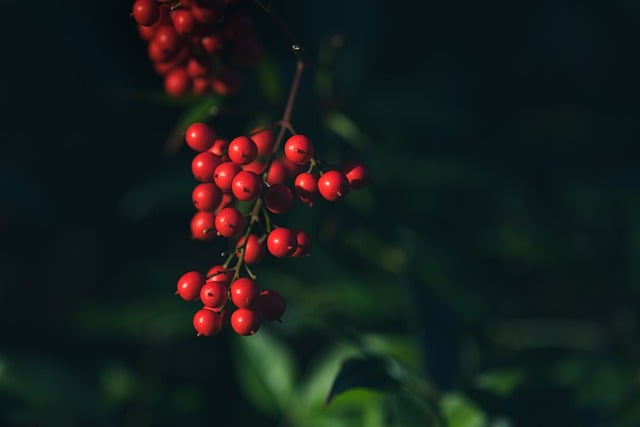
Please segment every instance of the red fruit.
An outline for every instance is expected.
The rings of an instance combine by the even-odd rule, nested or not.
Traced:
[[[224,208],[232,205],[235,200],[234,196],[232,194],[224,193],[223,192],[222,200],[219,206],[218,207],[217,211],[219,211]]]
[[[303,165],[299,165],[293,162],[286,158],[286,156],[281,158],[282,163],[285,168],[287,172],[287,177],[290,179],[294,179],[297,175],[305,170],[305,168]]]
[[[272,162],[266,177],[266,183],[270,185],[283,184],[287,181],[288,173],[287,169],[283,162],[283,159],[277,159]]]
[[[286,185],[280,184],[274,184],[266,189],[264,199],[264,205],[271,213],[280,214],[287,212],[294,205],[294,198],[291,190]]]
[[[192,77],[202,77],[210,75],[211,71],[211,65],[210,60],[206,57],[191,57],[187,63],[187,73]]]
[[[244,230],[245,224],[245,219],[241,213],[236,209],[232,207],[228,207],[219,211],[215,219],[215,229],[224,237],[229,238],[238,236]]]
[[[183,68],[176,68],[167,74],[164,80],[164,86],[165,90],[170,96],[178,98],[187,95],[192,88],[192,83],[191,79]]]
[[[185,273],[178,279],[177,284],[177,294],[183,299],[187,301],[193,301],[198,299],[202,285],[205,283],[205,278],[200,272],[194,271],[190,271]]]
[[[200,45],[205,52],[212,55],[217,53],[223,50],[224,46],[224,41],[221,35],[216,33],[205,35],[200,38]]]
[[[256,309],[261,319],[269,321],[279,321],[286,310],[286,304],[284,299],[278,292],[271,290],[263,290],[259,296],[256,305]]]
[[[216,169],[222,163],[220,158],[209,152],[205,151],[198,154],[192,159],[192,172],[194,177],[201,182],[210,182],[214,180]]]
[[[214,211],[219,205],[222,199],[222,191],[213,183],[203,183],[196,185],[192,193],[192,200],[196,209],[200,211]]]
[[[349,192],[349,183],[345,175],[341,172],[333,170],[323,174],[318,181],[318,192],[327,200],[332,201],[336,201],[343,198]]]
[[[258,156],[266,157],[272,154],[273,149],[275,141],[275,136],[273,130],[269,128],[254,132],[250,137],[257,146],[257,150]]]
[[[152,26],[146,26],[138,25],[137,27],[138,33],[142,40],[149,41],[154,37],[156,29]]]
[[[364,187],[369,183],[370,179],[370,175],[368,169],[361,163],[357,161],[346,161],[341,168],[342,173],[344,173],[349,183],[351,189],[360,189]]]
[[[212,77],[193,77],[193,87],[192,92],[196,95],[203,95],[209,93],[211,90]]]
[[[212,5],[201,5],[202,1],[200,4],[193,4],[190,9],[192,13],[195,20],[203,24],[212,24],[216,22],[221,17],[222,13],[220,9],[215,7]]]
[[[260,322],[257,313],[251,310],[239,308],[231,314],[231,324],[232,328],[237,334],[245,336],[252,335],[258,331],[260,327]]]
[[[160,14],[160,9],[159,5],[156,0],[136,0],[133,5],[133,11],[132,11],[134,19],[139,25],[144,26],[150,26],[154,24],[159,20]]]
[[[250,171],[256,174],[257,175],[262,175],[266,169],[266,165],[263,161],[258,158],[257,159],[250,163],[242,166],[242,170]]]
[[[200,292],[200,299],[205,306],[215,309],[219,309],[225,305],[227,301],[228,297],[228,292],[227,288],[224,283],[214,281],[210,281],[202,285]]]
[[[257,146],[249,137],[243,136],[239,136],[230,141],[228,148],[228,154],[231,161],[239,165],[245,165],[254,161],[257,156]]]
[[[292,162],[298,165],[303,165],[310,161],[314,154],[314,146],[310,139],[304,135],[299,134],[289,137],[285,143],[284,150],[285,157]]]
[[[260,293],[259,285],[254,280],[244,277],[238,279],[231,284],[230,291],[231,300],[236,307],[241,308],[251,308],[256,301]]]
[[[243,255],[245,264],[255,264],[261,261],[264,257],[266,253],[266,244],[264,240],[261,241],[260,237],[253,233],[248,236],[244,250]],[[237,249],[245,243],[245,239],[241,238],[236,245]],[[239,257],[241,253],[237,252],[237,256]]]
[[[221,283],[227,286],[229,285],[233,276],[233,271],[227,271],[223,265],[215,265],[209,269],[206,275],[206,282],[212,281]]]
[[[304,172],[297,175],[294,182],[294,188],[296,193],[299,197],[303,197],[307,200],[312,199],[318,194],[318,178],[310,172]]]
[[[218,165],[215,169],[213,175],[213,179],[217,186],[224,192],[228,193],[232,191],[232,187],[233,179],[237,173],[238,173],[242,170],[240,166],[232,162],[223,162]]]
[[[194,34],[196,27],[196,22],[190,10],[182,8],[171,12],[171,16],[174,27],[177,34],[184,36],[188,36]]]
[[[191,233],[193,239],[200,240],[213,240],[216,236],[215,230],[216,216],[213,212],[203,211],[198,211],[193,216],[190,223]]]
[[[295,251],[297,247],[297,243],[296,234],[290,229],[281,227],[275,229],[270,232],[267,238],[267,248],[272,255],[278,257],[287,257],[292,255]]]
[[[220,157],[224,157],[222,156],[225,155],[228,145],[229,144],[227,140],[219,138],[214,141],[214,143],[208,151]]]
[[[254,173],[250,171],[242,170],[235,175],[232,181],[232,185],[231,187],[233,195],[239,200],[246,201],[251,201],[256,199],[260,195],[263,185],[262,180]]]
[[[193,320],[193,325],[196,331],[198,336],[204,335],[205,336],[211,336],[215,335],[221,331],[222,327],[222,320],[220,315],[212,310],[204,308],[195,313]]]
[[[216,138],[216,132],[211,126],[203,122],[197,122],[192,124],[186,129],[185,136],[185,140],[188,146],[194,150],[200,152],[207,151],[213,144]]]
[[[169,52],[162,49],[158,43],[153,40],[148,43],[147,52],[149,59],[155,62],[170,62],[173,64],[172,60],[176,53],[177,52]]]
[[[290,256],[295,257],[300,257],[308,255],[310,250],[311,244],[311,239],[309,235],[305,231],[301,230],[295,230],[297,245],[295,252]]]
[[[173,26],[171,24],[167,25],[163,25],[157,29],[152,42],[158,45],[159,48],[164,51],[170,53],[177,52],[180,47],[180,39]]]

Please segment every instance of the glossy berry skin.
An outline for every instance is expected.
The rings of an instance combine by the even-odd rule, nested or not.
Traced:
[[[346,196],[350,188],[349,183],[345,175],[341,172],[333,170],[325,173],[318,179],[318,190],[322,197],[329,201],[336,201],[341,199]]]
[[[248,309],[239,308],[232,313],[230,321],[233,330],[240,335],[246,336],[255,334],[260,329],[260,321],[256,312]]]
[[[194,271],[190,271],[185,273],[178,279],[177,284],[177,293],[180,297],[186,301],[193,301],[197,300],[200,294],[200,290],[205,282],[205,277],[200,272]]]
[[[224,192],[229,194],[232,190],[233,177],[238,173],[242,170],[240,166],[232,162],[223,162],[216,167],[213,176],[214,183]]]
[[[171,18],[175,29],[178,34],[184,36],[188,36],[193,34],[196,30],[196,22],[192,14],[189,10],[185,9],[178,9],[171,12]]]
[[[190,148],[198,152],[203,152],[208,150],[213,144],[217,137],[215,130],[207,124],[202,122],[197,122],[190,125],[185,132],[185,141]]]
[[[287,169],[283,163],[282,159],[275,159],[271,164],[265,180],[267,184],[271,185],[278,184],[283,184],[287,181],[288,175]]]
[[[297,197],[303,197],[306,199],[312,199],[317,196],[318,192],[318,178],[310,172],[304,172],[297,175],[294,182],[294,187]]]
[[[303,230],[295,230],[296,239],[297,243],[297,247],[291,257],[300,257],[308,255],[311,247],[311,239],[309,235]]]
[[[271,290],[263,290],[259,296],[256,305],[256,310],[261,319],[269,321],[279,321],[285,312],[286,310],[286,303],[283,297],[278,292]]]
[[[228,238],[235,237],[241,234],[245,226],[245,219],[241,213],[236,209],[232,207],[228,207],[219,211],[215,219],[215,229],[219,232],[221,236]]]
[[[257,156],[257,146],[249,137],[243,136],[239,136],[230,141],[228,148],[228,155],[231,161],[239,165],[245,165],[254,161]]]
[[[219,34],[209,34],[201,37],[199,42],[202,49],[207,53],[212,55],[217,53],[223,50],[224,46],[224,42],[223,37]]]
[[[200,211],[214,211],[219,205],[222,199],[222,191],[213,183],[201,183],[196,186],[192,192],[192,200],[196,209]]]
[[[351,189],[360,189],[365,187],[369,183],[370,179],[370,175],[368,169],[361,163],[357,161],[346,161],[341,168],[342,173],[344,173],[349,183]]]
[[[287,257],[292,255],[295,251],[297,247],[297,243],[296,234],[290,229],[281,227],[275,229],[270,232],[267,238],[267,249],[273,256],[280,257]]]
[[[215,309],[219,309],[224,306],[227,301],[228,297],[228,292],[227,288],[224,283],[220,282],[213,281],[209,281],[204,284],[201,288],[199,296],[202,303],[207,307]]]
[[[209,269],[206,275],[206,282],[212,281],[221,283],[228,287],[232,279],[233,275],[233,271],[227,271],[223,265],[215,265]]]
[[[192,81],[191,79],[183,68],[177,68],[169,72],[165,77],[164,82],[164,86],[165,90],[170,96],[179,98],[185,96],[192,88]]]
[[[164,25],[157,29],[152,42],[157,44],[160,49],[165,52],[171,53],[179,51],[180,45],[180,39],[172,25]]]
[[[290,210],[294,203],[294,199],[292,191],[286,185],[280,184],[274,184],[266,189],[264,199],[264,204],[268,211],[277,214],[281,214]]]
[[[247,277],[243,277],[238,279],[231,284],[230,291],[231,300],[236,307],[241,308],[252,308],[259,296],[260,292],[258,284],[253,280]]]
[[[226,153],[227,148],[229,143],[228,141],[224,139],[219,138],[214,141],[214,142],[212,146],[210,147],[208,151],[217,156],[222,158]]]
[[[150,26],[154,24],[159,20],[160,14],[160,9],[159,5],[156,0],[136,0],[133,5],[133,9],[132,11],[134,19],[139,25],[144,26]]]
[[[203,211],[198,211],[192,217],[190,225],[192,238],[198,240],[213,240],[216,236],[215,230],[216,216],[213,212]]]
[[[195,313],[193,320],[193,324],[198,336],[213,336],[219,333],[222,328],[222,320],[220,315],[214,311],[206,308],[203,308]]]
[[[303,165],[310,161],[314,154],[314,147],[312,142],[307,136],[300,134],[294,135],[288,138],[284,146],[284,153],[286,158],[297,165]]]
[[[238,200],[247,201],[255,200],[261,193],[263,186],[262,180],[253,172],[245,170],[242,170],[233,177],[231,189],[233,194]]]
[[[246,244],[244,250],[243,256],[244,258],[244,262],[249,265],[259,263],[264,257],[266,253],[266,245],[265,240],[261,241],[258,235],[251,233],[247,238]],[[236,248],[238,248],[244,244],[244,238],[242,238],[236,243]],[[236,252],[237,256],[240,257],[240,252]]]
[[[242,170],[250,171],[254,173],[259,176],[263,174],[266,169],[266,163],[258,158],[257,159],[250,163],[242,166]]]
[[[275,142],[275,137],[274,133],[272,129],[263,129],[252,134],[250,137],[253,140],[257,147],[258,156],[265,157],[271,155]]]
[[[192,159],[192,172],[195,179],[201,182],[210,182],[214,180],[215,172],[217,168],[222,162],[220,158],[209,152],[205,151],[198,154]]]

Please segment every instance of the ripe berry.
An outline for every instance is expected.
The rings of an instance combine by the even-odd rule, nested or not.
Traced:
[[[318,181],[318,192],[327,200],[332,201],[336,201],[346,196],[349,190],[349,183],[345,175],[341,172],[333,170],[323,174]]]
[[[186,129],[185,136],[185,141],[189,147],[196,151],[201,152],[207,151],[213,144],[216,139],[216,131],[210,126],[203,122],[197,122],[192,124]]]
[[[216,216],[214,213],[206,211],[198,211],[192,217],[190,225],[192,238],[198,240],[213,240],[216,236],[214,230],[216,230],[215,223],[216,225]]]
[[[195,313],[193,320],[193,325],[196,331],[198,336],[202,335],[207,336],[211,336],[215,335],[221,331],[222,327],[222,320],[220,315],[214,311],[204,308]]]
[[[233,179],[237,173],[238,173],[242,170],[240,166],[232,162],[223,162],[218,165],[215,169],[213,175],[213,179],[216,185],[224,192],[228,193],[232,191],[232,187]]]
[[[255,264],[261,261],[266,253],[266,245],[265,241],[260,239],[258,235],[252,233],[248,235],[244,249],[243,257],[246,264]],[[241,247],[245,243],[245,239],[241,238],[236,244],[236,248]],[[236,254],[239,258],[240,255],[239,250]]]
[[[177,284],[177,294],[183,299],[187,301],[193,301],[198,299],[200,292],[200,290],[205,281],[205,277],[199,272],[195,271],[190,271],[185,273],[178,279]]]
[[[233,276],[233,271],[227,271],[223,265],[215,265],[209,269],[206,275],[206,281],[209,282],[209,281],[218,282],[223,284],[228,287],[230,283]]]
[[[201,182],[210,182],[214,180],[216,169],[222,163],[221,159],[208,151],[204,151],[195,156],[192,161],[192,173],[197,180]]]
[[[232,181],[232,185],[231,187],[233,195],[239,200],[246,201],[251,201],[256,199],[261,193],[263,185],[262,180],[255,173],[246,170],[242,170],[235,175]]]
[[[213,144],[209,149],[208,151],[215,155],[216,155],[222,158],[225,154],[229,143],[228,142],[227,140],[219,138],[215,140]]]
[[[244,230],[245,224],[245,219],[241,213],[236,209],[232,207],[228,207],[219,211],[215,219],[215,229],[224,237],[229,238],[238,236]]]
[[[239,136],[230,141],[228,148],[228,154],[231,161],[239,165],[244,165],[253,162],[257,156],[257,146],[249,137],[243,136]]]
[[[206,57],[192,57],[188,60],[186,68],[188,74],[192,77],[201,77],[208,76],[211,71],[211,61]]]
[[[194,19],[202,24],[212,24],[216,22],[221,16],[221,11],[212,5],[205,5],[193,4],[190,9],[193,15]]]
[[[160,49],[166,52],[172,53],[173,52],[177,52],[180,47],[180,40],[173,26],[170,24],[168,25],[164,25],[157,29],[152,42],[157,44]]]
[[[204,284],[201,288],[199,296],[202,303],[206,306],[214,309],[218,309],[224,306],[227,301],[228,297],[228,292],[227,288],[224,283],[213,281],[209,281]]]
[[[224,40],[220,34],[208,34],[200,38],[200,45],[205,52],[212,55],[217,53],[223,50],[224,46]]]
[[[250,278],[243,277],[238,279],[231,284],[230,291],[231,300],[236,307],[241,308],[252,308],[260,293],[260,290],[258,284]]]
[[[295,233],[290,229],[281,227],[275,229],[270,232],[267,238],[267,248],[272,255],[278,257],[287,257],[292,255],[295,251],[297,247],[297,241]]]
[[[256,174],[257,175],[262,175],[266,169],[266,163],[258,158],[257,159],[250,163],[242,166],[242,170],[250,171]]]
[[[179,35],[186,36],[192,35],[196,30],[196,22],[191,12],[187,9],[182,9],[178,9],[172,12],[171,11],[171,15],[172,21],[176,31]]]
[[[301,230],[295,230],[297,245],[296,251],[292,254],[292,257],[300,257],[308,255],[310,250],[311,244],[311,239],[309,235],[305,231]]]
[[[271,213],[280,214],[287,212],[294,205],[294,198],[291,190],[286,185],[280,184],[274,184],[266,189],[264,199],[264,205]]]
[[[287,169],[283,163],[282,159],[275,159],[272,163],[267,174],[266,183],[270,185],[279,184],[283,184],[286,182],[288,175]]]
[[[284,153],[286,158],[297,165],[304,165],[314,156],[314,146],[310,139],[304,135],[299,134],[289,137],[287,140],[284,147]]]
[[[341,168],[342,173],[344,173],[352,189],[360,189],[364,187],[369,183],[370,179],[370,175],[368,169],[361,163],[357,161],[346,161]]]
[[[269,128],[255,132],[249,137],[253,140],[257,147],[258,156],[265,157],[269,156],[272,152],[274,146],[275,140],[275,136],[273,130]]]
[[[294,187],[295,191],[299,198],[303,199],[303,201],[312,200],[317,196],[318,192],[318,178],[310,172],[304,172],[297,175],[294,182]]]
[[[132,13],[135,20],[139,25],[144,26],[151,26],[157,22],[160,16],[160,9],[159,5],[156,0],[136,0],[133,5],[133,9]]]
[[[196,185],[192,193],[192,200],[196,209],[200,211],[214,211],[219,205],[222,199],[222,191],[213,183],[203,183]]]
[[[209,93],[211,90],[212,77],[193,77],[193,87],[192,92],[196,95],[203,95]]]
[[[190,91],[192,87],[192,83],[191,79],[183,68],[177,68],[167,74],[164,80],[164,86],[165,90],[170,96],[177,97],[183,97]]]
[[[239,308],[231,314],[231,324],[232,328],[237,334],[245,336],[252,335],[258,331],[260,327],[260,322],[257,313],[251,310]]]
[[[256,305],[256,309],[261,319],[269,321],[279,321],[286,310],[286,304],[284,299],[278,292],[271,290],[263,290],[259,296]]]

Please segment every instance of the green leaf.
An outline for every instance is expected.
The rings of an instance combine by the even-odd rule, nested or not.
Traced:
[[[175,154],[182,145],[184,140],[184,132],[187,127],[194,122],[203,121],[211,117],[219,106],[221,104],[222,98],[217,95],[211,94],[186,110],[178,120],[174,128],[166,142],[164,151],[168,154]]]
[[[369,136],[362,132],[358,126],[351,119],[341,112],[333,110],[327,113],[325,117],[325,121],[328,128],[336,134],[343,138],[347,142],[356,148],[362,150],[370,149],[371,143]]]
[[[269,102],[274,103],[278,102],[283,98],[284,90],[283,83],[281,77],[281,73],[274,62],[268,58],[264,58],[258,65],[257,70],[258,81],[265,97]]]
[[[525,380],[525,375],[521,370],[515,369],[500,369],[479,374],[475,379],[475,386],[480,389],[488,391],[502,397],[509,395]]]
[[[441,400],[441,406],[449,427],[483,427],[487,425],[487,418],[483,411],[465,396],[457,393],[448,393]]]

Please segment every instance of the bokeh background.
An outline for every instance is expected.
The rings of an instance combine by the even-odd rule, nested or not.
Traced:
[[[243,338],[226,331],[214,338],[196,338],[190,320],[197,307],[174,297],[175,281],[184,271],[217,265],[224,242],[205,243],[189,240],[191,152],[166,150],[167,143],[191,118],[199,100],[175,101],[164,98],[129,15],[131,1],[69,2],[13,2],[3,7],[3,61],[0,70],[0,420],[1,426],[172,426],[176,425],[269,426],[633,427],[640,425],[640,179],[638,163],[640,76],[637,54],[640,3],[634,1],[438,2],[405,3],[374,1],[272,2],[306,48],[312,66],[304,75],[293,122],[297,130],[313,137],[320,156],[333,163],[360,158],[372,171],[373,184],[339,203],[297,208],[280,221],[307,229],[315,239],[311,257],[300,260],[269,260],[255,269],[263,285],[285,294],[289,308],[281,324],[264,326],[256,336]],[[245,132],[259,120],[278,120],[296,61],[278,27],[258,8],[248,2],[267,52],[266,61],[247,73],[241,94],[223,102],[210,123],[228,137]],[[323,406],[335,379],[332,404]]]

